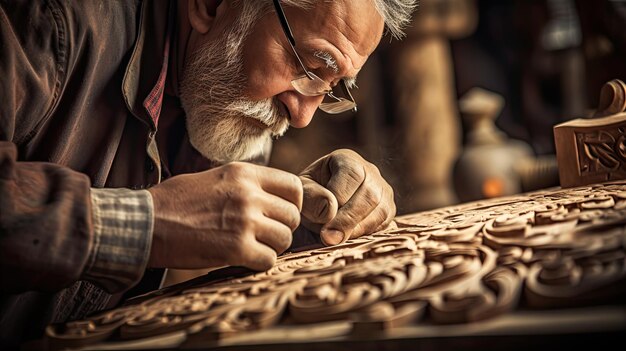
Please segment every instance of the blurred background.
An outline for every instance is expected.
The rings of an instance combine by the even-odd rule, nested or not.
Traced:
[[[401,42],[385,36],[378,50],[372,55],[359,75],[358,88],[353,93],[358,104],[358,113],[327,115],[320,111],[308,128],[290,130],[274,144],[271,166],[297,173],[313,161],[337,148],[352,148],[378,167],[394,188],[399,215],[463,202],[511,194],[558,185],[552,126],[571,119],[590,117],[598,103],[600,87],[613,78],[626,79],[626,0],[422,0],[406,36]]]

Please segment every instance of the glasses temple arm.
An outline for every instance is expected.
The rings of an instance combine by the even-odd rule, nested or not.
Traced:
[[[281,5],[279,0],[273,0],[274,6],[281,24],[282,29],[286,36],[293,52],[308,79],[313,81],[313,78],[305,67],[295,49],[296,44],[291,30],[283,9]]]
[[[295,47],[296,43],[285,15],[282,7],[279,0],[273,0],[274,6],[276,11],[278,15],[279,21],[281,22],[281,26],[291,45]]]

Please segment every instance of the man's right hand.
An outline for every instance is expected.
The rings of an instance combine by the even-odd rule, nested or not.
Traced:
[[[303,197],[302,183],[297,176],[283,171],[251,164],[234,162],[205,172],[176,176],[148,189],[153,196],[155,223],[149,266],[188,269],[235,265],[262,271],[272,267],[278,255],[290,247],[293,231],[299,226]]]

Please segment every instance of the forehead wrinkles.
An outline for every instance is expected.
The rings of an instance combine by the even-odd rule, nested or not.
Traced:
[[[335,1],[330,3],[321,2],[328,7],[322,24],[323,32],[328,40],[325,40],[340,50],[346,60],[350,61],[355,70],[359,70],[376,47],[381,37],[383,28],[382,19],[373,6],[369,1],[365,4],[359,0],[360,7],[351,8],[354,4],[348,5],[351,1]]]

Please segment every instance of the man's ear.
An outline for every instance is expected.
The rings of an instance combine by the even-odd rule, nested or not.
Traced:
[[[222,2],[221,0],[188,0],[188,10],[189,22],[194,30],[202,34],[206,34],[212,26],[218,13],[218,8]]]

